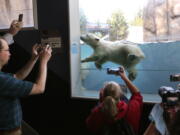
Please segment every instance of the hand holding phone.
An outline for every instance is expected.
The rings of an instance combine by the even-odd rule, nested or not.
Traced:
[[[23,14],[19,14],[18,21],[21,22],[22,22],[23,18]]]

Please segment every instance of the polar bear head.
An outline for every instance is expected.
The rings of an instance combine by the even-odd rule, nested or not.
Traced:
[[[100,40],[101,39],[93,34],[89,33],[85,35],[83,35],[79,38],[87,44],[92,46],[92,48],[95,44],[96,46]]]

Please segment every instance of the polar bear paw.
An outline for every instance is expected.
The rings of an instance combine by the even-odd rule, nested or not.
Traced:
[[[137,73],[136,72],[132,72],[128,74],[128,78],[132,81],[136,79]]]
[[[96,62],[95,61],[95,65],[97,69],[102,69],[102,65]]]

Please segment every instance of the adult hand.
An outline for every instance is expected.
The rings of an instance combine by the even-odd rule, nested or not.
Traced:
[[[16,20],[13,20],[11,24],[8,32],[14,36],[22,29],[23,23]]]
[[[42,48],[40,44],[35,44],[34,46],[33,44],[32,51],[32,56],[33,58],[37,58],[38,57],[40,52],[39,52],[41,48]]]
[[[40,61],[48,62],[51,57],[52,49],[50,46],[51,45],[45,45],[47,46],[43,47],[43,50],[39,53],[40,57]]]

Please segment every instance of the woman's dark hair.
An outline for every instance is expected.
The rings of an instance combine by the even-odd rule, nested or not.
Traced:
[[[179,135],[180,131],[180,112],[179,110],[176,114],[175,118],[171,126],[170,127],[170,135]]]

